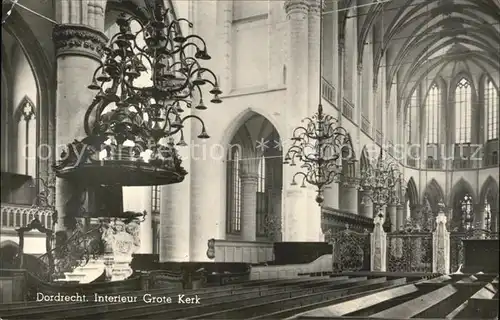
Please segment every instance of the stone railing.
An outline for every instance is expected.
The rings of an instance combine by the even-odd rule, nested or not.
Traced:
[[[24,226],[28,225],[33,219],[38,218],[42,225],[47,228],[51,228],[53,222],[52,219],[53,211],[49,209],[43,209],[31,206],[23,205],[9,204],[5,204],[1,203],[1,215],[0,224],[2,229],[15,229]]]
[[[371,136],[370,131],[370,121],[364,116],[362,116],[361,121],[361,130],[366,134],[369,136]]]
[[[273,244],[272,242],[252,242],[242,241],[220,240],[214,240],[214,249],[215,253],[214,262],[249,263],[253,264],[274,261]]]
[[[381,145],[383,141],[383,137],[382,132],[378,129],[376,129],[375,132],[375,142],[380,145]]]
[[[352,120],[353,120],[354,106],[350,101],[344,98],[343,102],[343,106],[342,113],[347,119]]]
[[[323,77],[321,83],[322,88],[321,93],[322,91],[322,97],[331,104],[332,104],[332,106],[336,107],[336,102],[335,104],[336,96],[336,90],[334,86],[325,79]]]

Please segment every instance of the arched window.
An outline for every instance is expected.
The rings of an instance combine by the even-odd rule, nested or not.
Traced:
[[[463,77],[458,83],[455,89],[455,143],[460,144],[467,143],[471,143],[471,122],[472,118],[471,101],[471,87],[469,82]]]
[[[488,201],[486,199],[485,206],[485,229],[489,231],[491,231],[491,207]]]
[[[440,113],[440,108],[441,102],[440,100],[441,96],[439,87],[435,84],[433,84],[429,91],[428,95],[426,99],[426,116],[427,132],[426,136],[428,144],[438,144],[438,128]]]
[[[414,126],[415,116],[417,115],[418,101],[418,90],[414,90],[413,94],[412,94],[408,108],[407,114],[406,129],[406,138],[408,145],[416,141],[413,141],[414,131],[418,126],[419,125]]]
[[[263,154],[259,159],[258,164],[258,174],[257,191],[257,195],[256,220],[256,229],[257,235],[261,236],[265,236],[265,230],[266,216],[268,213],[268,201],[266,189],[266,159]]]
[[[227,201],[227,233],[239,233],[241,229],[241,189],[240,166],[240,150],[237,148],[235,148],[230,151],[230,156],[228,160],[228,171],[227,178],[228,176]]]
[[[487,140],[492,140],[498,138],[498,111],[499,105],[498,92],[494,86],[492,81],[488,80],[486,84],[485,89],[484,95],[485,99],[486,119],[487,123]]]
[[[466,230],[472,230],[474,217],[473,216],[472,198],[470,195],[466,194],[461,201],[461,212],[462,216],[463,226]]]

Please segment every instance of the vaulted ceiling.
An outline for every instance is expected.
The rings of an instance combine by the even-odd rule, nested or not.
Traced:
[[[461,70],[473,74],[490,72],[498,86],[498,70],[500,70],[500,0],[402,0],[382,1],[378,4],[370,5],[370,0],[358,1],[358,19],[359,49],[365,42],[373,40],[368,37],[370,28],[374,29],[374,75],[383,66],[387,66],[387,95],[393,88],[392,83],[398,83],[399,98],[405,100],[417,85],[425,79],[429,86],[438,77],[446,77]],[[361,63],[363,53],[361,48],[358,59]],[[445,72],[448,76],[442,76]]]

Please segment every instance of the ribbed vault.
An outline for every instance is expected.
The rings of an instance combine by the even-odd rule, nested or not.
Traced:
[[[500,1],[494,0],[411,0],[389,1],[374,5],[364,5],[372,1],[358,0],[357,8],[359,41],[358,63],[362,64],[364,44],[371,41],[370,30],[374,30],[374,75],[378,75],[378,70],[383,66],[387,66],[386,93],[389,97],[394,83],[398,83],[398,100],[405,106],[414,88],[425,78],[429,85],[439,76],[449,78],[451,72],[463,71],[474,74],[500,69]],[[352,1],[344,1],[344,5],[353,4]],[[498,87],[497,77],[493,77],[496,86]],[[340,22],[344,23],[341,16]]]

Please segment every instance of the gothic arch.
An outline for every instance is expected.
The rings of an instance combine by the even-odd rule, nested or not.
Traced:
[[[27,110],[24,109],[27,104],[32,110],[32,113],[35,117],[36,119],[37,110],[36,106],[30,98],[26,95],[21,100],[17,107],[16,106],[15,111],[14,117],[18,122]]]
[[[412,176],[408,181],[406,191],[406,195],[410,203],[410,206],[414,206],[418,204],[419,203],[418,190],[416,186],[416,184],[413,178]]]
[[[3,247],[11,246],[17,248],[20,246],[15,242],[11,240],[5,240],[0,243],[0,248],[5,248]]]
[[[434,179],[432,179],[427,185],[422,195],[421,202],[422,203],[424,203],[424,199],[427,198],[431,206],[433,212],[437,212],[438,210],[438,205],[440,201],[444,201],[445,200],[444,193],[441,187],[438,182]]]
[[[257,114],[263,117],[270,122],[280,137],[284,137],[283,136],[277,121],[266,112],[265,109],[253,107],[248,107],[239,113],[229,124],[229,125],[223,134],[220,142],[224,146],[229,145],[241,126],[245,124],[249,119]]]
[[[457,197],[460,197],[466,193],[472,196],[473,198],[474,203],[478,203],[478,198],[477,200],[476,194],[470,183],[463,178],[462,178],[458,181],[457,181],[451,190],[448,200],[448,204],[452,206],[456,203]]]
[[[17,10],[17,8],[13,8],[10,18],[1,26],[10,34],[15,38],[22,49],[32,69],[34,75],[37,91],[37,96],[35,106],[38,106],[36,115],[37,123],[37,140],[36,144],[39,145],[43,144],[51,146],[55,146],[55,99],[56,75],[54,65],[50,59],[48,58],[44,49],[28,24]],[[47,160],[39,160],[36,164],[36,173],[46,179],[52,159],[43,155],[41,156]]]
[[[487,197],[493,195],[494,199],[498,199],[499,187],[497,181],[491,176],[489,176],[485,181],[481,187],[479,199],[478,199],[480,204],[485,203]]]
[[[366,169],[371,163],[370,159],[366,146],[364,146],[361,152],[359,163],[360,169],[360,171]]]

